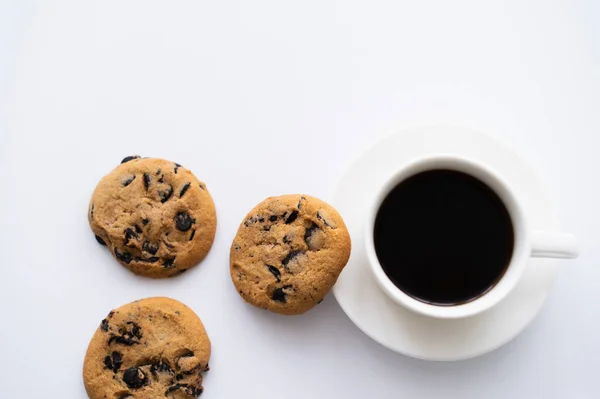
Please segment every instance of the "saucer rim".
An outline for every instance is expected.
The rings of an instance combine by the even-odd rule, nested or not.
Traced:
[[[396,129],[364,151],[352,162],[339,179],[332,196],[332,205],[337,208],[345,208],[340,204],[345,202],[341,195],[344,182],[353,174],[363,172],[356,170],[358,164],[371,157],[378,159],[375,154],[389,148],[393,144],[397,145],[417,136],[423,141],[423,136],[427,136],[430,143],[435,143],[435,139],[443,135],[445,140],[452,135],[452,141],[459,142],[466,139],[476,140],[481,147],[485,147],[489,150],[505,152],[508,158],[519,161],[519,167],[525,168],[522,174],[528,177],[522,179],[535,183],[535,196],[543,199],[544,207],[539,212],[554,229],[560,229],[554,205],[537,174],[526,161],[504,143],[480,131],[462,126],[448,125],[431,125]],[[402,344],[388,342],[390,339],[382,339],[375,330],[380,327],[365,326],[359,315],[360,309],[352,309],[350,301],[344,301],[344,296],[349,295],[340,283],[346,273],[343,272],[333,289],[333,293],[339,305],[351,321],[366,335],[379,344],[389,349],[407,356],[423,360],[438,361],[455,361],[464,360],[480,356],[493,351],[503,346],[519,335],[531,322],[539,312],[546,300],[557,274],[558,267],[556,261],[551,259],[538,260],[548,265],[544,271],[548,280],[544,287],[539,287],[538,302],[535,306],[529,308],[527,320],[509,334],[480,350],[451,356],[439,356],[431,353],[420,353],[401,349]],[[368,268],[366,253],[353,248],[349,263],[362,262],[357,267]],[[424,157],[425,153],[415,154],[402,162],[409,163],[414,159]],[[352,237],[353,241],[362,246],[364,239],[364,233],[358,237]],[[381,295],[387,295],[377,286],[377,292]],[[361,209],[363,216],[367,215],[368,209]],[[369,284],[377,284],[373,276]],[[412,317],[411,322],[415,322],[419,317]],[[357,255],[362,255],[362,259],[356,259]],[[355,219],[351,219],[350,223],[356,223]],[[468,318],[475,318],[480,315],[475,315]],[[437,150],[427,155],[436,154]],[[524,194],[518,191],[518,196]],[[395,303],[400,308],[402,305]],[[434,144],[430,148],[436,148]],[[408,320],[407,316],[401,316]],[[509,295],[519,295],[513,293]]]

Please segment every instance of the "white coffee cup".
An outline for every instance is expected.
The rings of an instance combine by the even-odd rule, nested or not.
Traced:
[[[530,257],[547,258],[575,258],[579,255],[577,241],[574,235],[551,231],[532,231],[514,190],[495,173],[485,166],[476,162],[456,156],[435,156],[415,161],[397,171],[382,187],[372,204],[366,223],[366,250],[368,261],[375,279],[384,292],[400,305],[423,315],[439,318],[457,318],[473,316],[494,306],[507,296],[520,280]],[[512,221],[514,232],[514,249],[509,265],[503,276],[496,285],[483,295],[469,302],[452,306],[441,306],[420,301],[405,293],[394,284],[385,273],[376,254],[374,242],[374,229],[376,216],[383,201],[393,188],[409,177],[421,172],[437,169],[450,169],[468,174],[483,182],[496,192],[508,210]]]

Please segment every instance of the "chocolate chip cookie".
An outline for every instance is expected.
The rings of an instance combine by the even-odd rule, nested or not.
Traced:
[[[350,236],[342,219],[335,209],[319,199],[305,195],[285,195],[267,198],[252,210],[241,224],[232,245],[230,253],[230,271],[233,283],[244,300],[258,307],[282,314],[300,314],[310,309],[320,302],[333,286],[349,258],[351,247]]]
[[[216,229],[216,215],[213,201],[204,183],[200,182],[189,170],[176,163],[156,158],[141,158],[136,155],[124,158],[121,164],[100,180],[92,196],[88,212],[89,222],[99,244],[107,246],[109,250],[122,265],[139,275],[155,278],[169,277],[180,274],[199,263],[207,254],[212,246]]]
[[[110,312],[100,324],[89,345],[84,362],[83,374],[85,387],[90,399],[159,399],[170,398],[185,399],[198,397],[203,391],[201,373],[208,370],[211,346],[202,322],[192,310],[183,304],[170,298],[159,297],[144,299],[130,303]]]

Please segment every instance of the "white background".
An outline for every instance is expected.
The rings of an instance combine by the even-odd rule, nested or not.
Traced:
[[[204,321],[214,346],[203,397],[210,398],[596,398],[600,397],[600,250],[600,28],[600,3],[594,0],[534,1],[262,0],[184,1],[0,1],[0,315],[0,398],[86,398],[80,371],[87,343],[109,309],[142,297],[164,295],[179,299],[193,308]],[[314,310],[300,317],[281,317],[244,305],[230,282],[227,251],[239,223],[248,210],[268,195],[302,192],[329,199],[337,180],[349,164],[391,126],[452,122],[484,130],[508,143],[533,164],[554,197],[565,229],[580,236],[583,252],[578,261],[566,262],[542,311],[526,331],[501,349],[477,359],[452,363],[434,363],[415,360],[390,352],[363,335],[347,318],[331,295]],[[206,261],[180,278],[158,281],[137,277],[116,263],[95,241],[87,225],[86,210],[94,185],[127,155],[158,156],[182,163],[208,184],[217,206],[219,222],[215,245]]]

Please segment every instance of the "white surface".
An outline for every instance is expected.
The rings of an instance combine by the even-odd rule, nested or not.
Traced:
[[[527,232],[534,229],[551,232],[560,231],[552,201],[544,191],[530,167],[509,148],[484,134],[458,127],[438,126],[402,130],[381,141],[361,155],[343,176],[333,197],[333,205],[343,214],[354,244],[351,258],[334,288],[334,294],[343,310],[361,330],[386,347],[409,356],[427,360],[460,360],[478,356],[500,347],[521,332],[536,315],[548,294],[557,273],[558,262],[550,259],[531,258]],[[408,176],[432,167],[451,168],[473,174],[496,190],[507,205],[515,226],[516,242],[513,260],[502,281],[483,297],[464,305],[453,307],[436,307],[417,301],[400,291],[387,277],[379,265],[371,237],[377,208],[393,186]],[[440,319],[416,314],[447,317],[472,314],[459,319]],[[483,309],[489,309],[482,313],[474,314]]]
[[[599,182],[600,80],[600,3],[593,0],[472,1],[314,0],[295,2],[272,0],[178,1],[0,1],[0,207],[2,259],[0,282],[0,379],[3,397],[86,398],[79,371],[89,338],[108,309],[144,296],[169,295],[190,305],[203,318],[215,347],[204,397],[367,398],[562,398],[597,398],[600,394],[597,372],[600,368],[600,251]],[[519,337],[501,349],[474,360],[442,364],[414,360],[384,349],[357,329],[330,296],[313,311],[299,318],[278,317],[244,305],[231,285],[227,271],[228,248],[241,218],[256,203],[270,194],[305,192],[328,199],[343,170],[390,125],[452,122],[485,130],[505,140],[536,168],[556,200],[563,227],[582,239],[582,257],[560,270],[556,284],[538,317]],[[207,182],[217,204],[219,223],[214,249],[202,265],[178,279],[160,282],[136,277],[117,264],[93,239],[85,218],[87,203],[97,180],[125,156],[135,153],[178,160]]]

